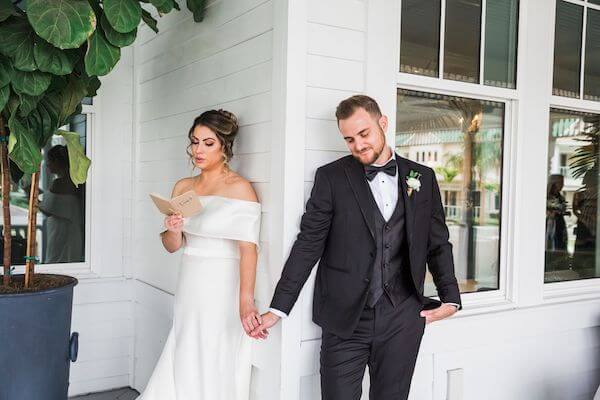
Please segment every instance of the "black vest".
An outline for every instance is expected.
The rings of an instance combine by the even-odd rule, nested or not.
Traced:
[[[370,281],[367,302],[367,306],[373,307],[385,292],[394,306],[414,293],[410,271],[408,248],[405,225],[405,210],[403,196],[399,192],[397,205],[390,219],[386,222],[379,209],[373,197],[371,195],[375,228],[376,254],[374,261],[373,272]]]

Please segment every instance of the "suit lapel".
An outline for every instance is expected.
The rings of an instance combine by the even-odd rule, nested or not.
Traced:
[[[351,157],[345,167],[345,172],[355,196],[364,219],[372,237],[375,239],[373,205],[375,203],[364,172],[364,167],[358,161]]]
[[[353,158],[351,158],[344,168],[351,187],[354,193],[364,219],[373,238],[375,238],[374,225],[375,211],[376,203],[367,182],[362,164]],[[414,229],[415,215],[415,199],[417,192],[413,191],[412,195],[408,197],[408,189],[406,179],[410,171],[407,161],[396,153],[396,160],[398,167],[398,184],[400,193],[403,197],[405,210],[405,218],[408,244],[410,249],[412,242]]]
[[[406,176],[408,176],[410,172],[409,166],[405,159],[401,157],[396,153],[396,160],[398,167],[399,177],[398,175],[399,189],[404,200],[405,208],[405,217],[407,236],[408,243],[410,248],[412,244],[412,240],[414,228],[415,210],[414,200],[416,196],[417,192],[413,191],[411,196],[408,196],[408,187],[406,181]]]

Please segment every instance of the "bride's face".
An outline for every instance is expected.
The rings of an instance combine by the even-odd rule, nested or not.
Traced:
[[[199,168],[203,170],[209,170],[221,166],[224,162],[222,146],[218,138],[212,130],[204,126],[199,126],[194,127],[193,135],[191,141],[191,152],[194,158],[194,164]]]

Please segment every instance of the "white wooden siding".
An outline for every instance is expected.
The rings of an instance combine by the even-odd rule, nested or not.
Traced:
[[[162,248],[158,234],[163,221],[148,198],[149,191],[169,195],[175,182],[180,178],[194,174],[185,151],[189,142],[187,135],[194,118],[207,109],[223,108],[234,112],[239,117],[240,128],[234,148],[232,168],[251,181],[262,204],[262,217],[256,291],[257,304],[264,308],[268,304],[272,291],[268,268],[270,203],[272,115],[273,0],[220,0],[209,3],[204,21],[196,25],[187,9],[162,18],[159,23],[160,32],[157,36],[146,27],[140,30],[140,40],[135,49],[135,102],[137,121],[135,140],[136,145],[132,261],[134,268],[134,309],[135,331],[134,360],[132,385],[139,390],[143,390],[158,359],[172,323],[172,307],[180,254],[169,254]],[[264,360],[271,348],[257,344],[254,354],[253,383],[252,392],[259,398],[264,398],[267,376],[263,369],[268,363]]]

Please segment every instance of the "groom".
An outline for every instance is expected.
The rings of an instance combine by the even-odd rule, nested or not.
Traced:
[[[460,292],[454,273],[452,250],[439,190],[434,170],[396,155],[386,143],[385,134],[389,121],[374,100],[368,96],[357,95],[340,102],[336,111],[338,126],[351,154],[317,169],[311,194],[301,221],[300,231],[290,253],[272,299],[270,311],[262,315],[262,323],[250,334],[255,337],[275,324],[290,312],[315,263],[320,259],[314,292],[313,319],[322,329],[320,364],[322,400],[358,400],[361,396],[362,377],[368,364],[370,373],[370,400],[398,400],[407,398],[425,324],[449,317],[461,308]],[[428,298],[423,295],[426,262],[434,279],[441,301]]]

